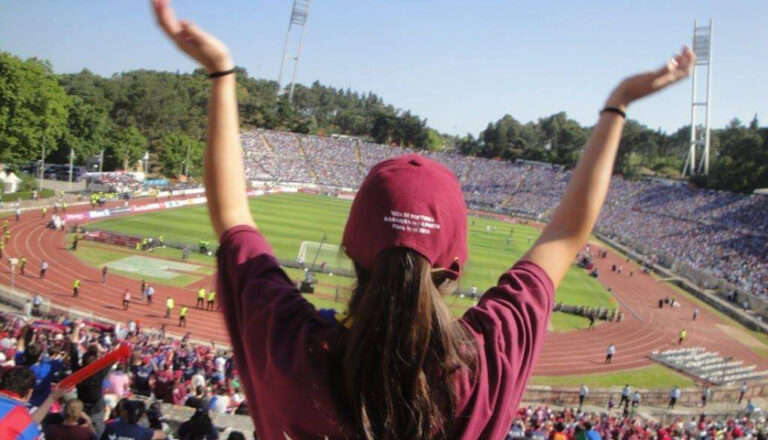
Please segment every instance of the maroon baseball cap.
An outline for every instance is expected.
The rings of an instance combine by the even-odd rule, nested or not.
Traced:
[[[343,245],[348,256],[356,263],[368,270],[372,270],[376,256],[385,248],[404,247],[412,249],[424,256],[434,268],[444,269],[452,279],[457,279],[467,258],[467,211],[459,181],[451,171],[443,165],[419,155],[409,154],[388,159],[374,166],[364,180],[354,199],[343,236]]]

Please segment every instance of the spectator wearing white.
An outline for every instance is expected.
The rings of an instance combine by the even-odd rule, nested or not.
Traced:
[[[585,400],[589,393],[589,389],[585,384],[581,384],[579,391],[579,409],[581,409]]]
[[[621,393],[621,400],[619,406],[625,405],[623,406],[627,407],[629,405],[630,401],[631,388],[629,384],[626,384]]]
[[[227,413],[230,407],[231,403],[230,397],[228,396],[226,388],[222,386],[218,388],[217,393],[210,399],[209,406],[209,410],[215,413],[222,414]]]
[[[198,369],[195,374],[191,377],[191,384],[196,390],[197,388],[198,387],[205,387],[206,385],[206,380],[202,370]]]
[[[711,392],[711,387],[707,386],[702,393],[701,400],[702,407],[706,407],[708,400],[710,400],[712,391]]]
[[[746,394],[748,390],[747,382],[744,382],[740,388],[740,396],[739,394],[738,404],[741,404],[743,399]]]

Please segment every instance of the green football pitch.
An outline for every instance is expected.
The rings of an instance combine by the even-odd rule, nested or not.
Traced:
[[[249,199],[250,207],[259,228],[268,240],[279,258],[295,260],[305,242],[305,261],[310,262],[314,259],[318,243],[326,236],[326,242],[336,249],[340,243],[351,202],[346,200],[307,194],[275,194]],[[480,293],[496,283],[500,275],[516,261],[533,243],[539,232],[531,226],[516,224],[476,217],[469,217],[469,257],[460,286],[462,290],[469,290],[475,285]],[[216,241],[208,216],[206,206],[201,205],[108,219],[89,224],[92,228],[146,236],[164,235],[167,241],[187,242],[193,250],[200,240]],[[595,279],[574,265],[565,277],[556,294],[557,301],[569,304],[611,308],[616,307],[608,291]],[[554,318],[557,330],[583,327],[585,319],[564,315]],[[328,261],[328,266],[349,265],[337,250],[326,251],[318,257],[318,262]],[[349,287],[353,281],[347,278],[322,276],[320,283]],[[458,306],[470,306],[473,302],[467,298],[454,298],[450,300]],[[288,272],[296,278],[300,274]]]

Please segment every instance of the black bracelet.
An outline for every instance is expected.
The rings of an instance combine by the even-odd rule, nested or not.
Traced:
[[[234,68],[224,71],[215,72],[208,74],[208,78],[211,79],[219,78],[220,77],[235,73],[237,69]]]
[[[600,114],[607,112],[614,113],[619,115],[623,118],[626,119],[626,112],[616,107],[604,107],[600,112]]]

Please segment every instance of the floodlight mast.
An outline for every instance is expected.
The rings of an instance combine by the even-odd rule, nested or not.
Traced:
[[[705,26],[699,26],[697,20],[694,24],[693,49],[696,56],[696,61],[693,68],[692,77],[691,119],[689,149],[683,169],[682,175],[708,175],[709,170],[710,152],[711,92],[712,56],[712,39],[713,31],[712,20],[709,20],[709,24]],[[706,94],[704,99],[699,99],[698,76],[698,70],[706,68]],[[705,108],[703,140],[698,132],[696,122],[697,110],[700,106]],[[700,161],[697,165],[697,149],[701,154]]]
[[[293,69],[292,73],[288,101],[292,102],[295,85],[296,74],[302,50],[303,41],[311,0],[294,0],[288,28],[286,34],[278,82],[279,86],[278,94],[282,96],[286,92],[283,87],[283,76],[285,68],[286,60],[293,60]],[[295,55],[289,55],[289,48],[291,40],[291,35],[294,30],[299,32],[297,47],[295,49]]]

